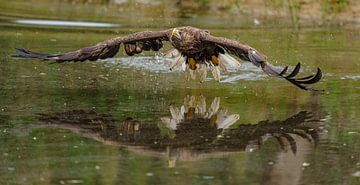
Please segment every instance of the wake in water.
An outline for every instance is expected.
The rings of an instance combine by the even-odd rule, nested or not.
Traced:
[[[119,64],[119,68],[133,68],[150,71],[158,73],[169,73],[178,72],[176,73],[182,72],[181,68],[177,68],[170,70],[171,64],[173,59],[160,56],[139,56],[137,57],[128,57],[114,58],[106,59],[107,63],[112,65]],[[250,63],[242,63],[240,67],[236,68],[232,67],[228,67],[226,71],[229,71],[222,76],[221,83],[234,83],[240,80],[259,80],[266,79],[267,75],[262,74],[261,70],[254,66]],[[210,74],[205,81],[211,81],[212,77],[211,79]]]

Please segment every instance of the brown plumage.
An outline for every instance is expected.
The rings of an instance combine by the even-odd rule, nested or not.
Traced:
[[[320,92],[304,85],[316,83],[321,79],[322,75],[321,71],[318,67],[317,74],[301,78],[295,78],[300,69],[300,64],[297,64],[293,71],[289,75],[285,75],[289,66],[283,68],[273,66],[265,60],[267,59],[255,49],[249,46],[236,41],[221,37],[212,36],[208,31],[188,26],[159,31],[147,31],[135,33],[126,36],[114,38],[106,41],[101,42],[93,46],[85,47],[78,50],[62,54],[45,54],[33,52],[22,48],[16,48],[16,51],[20,54],[13,56],[17,58],[28,59],[37,58],[35,59],[51,60],[60,63],[68,61],[94,61],[100,59],[110,58],[116,55],[123,43],[126,54],[130,56],[149,50],[158,51],[163,47],[163,41],[168,41],[179,53],[178,57],[172,66],[176,68],[182,61],[185,65],[185,75],[187,79],[193,78],[194,71],[198,70],[201,82],[206,78],[206,65],[210,68],[216,80],[220,81],[220,74],[219,67],[226,69],[223,64],[226,62],[233,66],[240,66],[230,55],[236,56],[242,60],[248,61],[261,68],[266,74],[277,77],[283,78],[300,88],[304,90],[308,90],[314,92]]]

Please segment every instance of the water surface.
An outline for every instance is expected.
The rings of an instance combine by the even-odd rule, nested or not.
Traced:
[[[0,184],[335,184],[360,184],[360,77],[360,31],[355,28],[323,27],[294,29],[282,22],[274,23],[261,20],[262,25],[254,26],[248,17],[234,20],[228,17],[221,18],[208,14],[189,12],[185,14],[178,12],[173,16],[169,13],[142,6],[142,11],[136,11],[128,17],[130,9],[105,5],[88,5],[43,1],[35,5],[30,1],[1,1],[0,28]],[[202,85],[196,81],[186,82],[181,71],[168,71],[169,61],[152,52],[128,58],[120,51],[116,58],[95,62],[52,64],[37,60],[15,60],[10,57],[15,47],[24,47],[47,53],[55,53],[73,50],[114,37],[128,34],[134,31],[159,30],[181,25],[191,25],[209,29],[213,34],[243,41],[253,46],[266,55],[272,63],[280,65],[293,65],[300,61],[303,65],[303,73],[315,72],[317,66],[324,71],[324,79],[315,86],[326,91],[321,95],[312,94],[298,89],[284,80],[267,77],[261,71],[248,63],[244,63],[241,68],[225,73],[220,84],[209,77]],[[80,21],[94,23],[116,25],[107,27],[56,25],[22,24],[15,20],[46,20],[76,23]]]

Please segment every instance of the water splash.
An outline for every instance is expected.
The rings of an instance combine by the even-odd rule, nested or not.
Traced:
[[[111,65],[110,67],[115,64],[119,64],[121,68],[133,68],[151,71],[158,73],[166,73],[181,72],[181,68],[177,68],[170,71],[170,66],[173,59],[166,58],[157,55],[155,56],[146,56],[126,57],[106,59],[106,62]],[[262,74],[261,70],[254,66],[250,63],[242,63],[241,67],[236,69],[237,68],[228,68],[228,73],[224,73],[221,83],[235,83],[240,80],[259,80],[264,79],[267,75]],[[207,78],[208,80],[212,78]]]

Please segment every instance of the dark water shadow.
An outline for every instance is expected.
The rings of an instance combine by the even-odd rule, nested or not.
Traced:
[[[238,152],[245,151],[251,152],[257,149],[263,145],[269,140],[275,140],[281,150],[286,151],[290,150],[295,155],[298,150],[297,142],[301,141],[310,143],[315,147],[319,140],[319,136],[322,126],[321,118],[315,118],[312,112],[306,111],[301,111],[293,115],[286,119],[273,121],[267,120],[261,121],[256,124],[241,124],[234,127],[230,127],[240,119],[238,114],[227,115],[227,110],[220,108],[220,98],[216,97],[207,110],[206,106],[205,97],[201,96],[195,104],[195,96],[187,96],[184,100],[184,104],[179,108],[170,106],[171,117],[163,117],[158,124],[142,122],[130,117],[123,120],[116,120],[111,114],[101,114],[94,111],[78,110],[40,113],[38,119],[45,123],[42,127],[53,127],[69,130],[84,137],[90,138],[101,142],[107,144],[126,147],[127,149],[137,153],[153,156],[165,156],[168,158],[170,167],[175,166],[175,161],[179,160],[190,161],[211,157],[224,156]],[[35,127],[39,128],[39,124]]]

